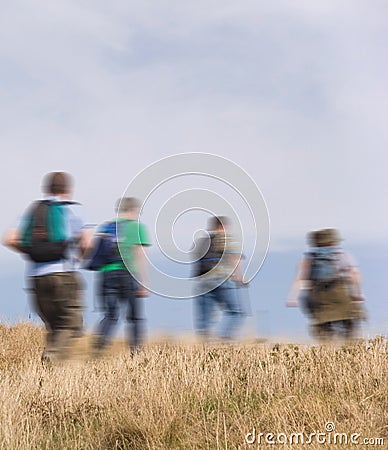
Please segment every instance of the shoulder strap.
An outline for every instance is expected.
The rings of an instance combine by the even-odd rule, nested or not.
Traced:
[[[46,227],[46,223],[47,211],[49,204],[49,202],[45,200],[41,201],[38,201],[36,206],[33,212],[34,222],[33,228],[34,226],[34,228],[39,227],[39,228],[44,227]]]
[[[45,214],[46,208],[42,200],[37,200],[30,204],[26,214],[26,220],[21,231],[20,239],[20,243],[21,247],[30,246],[32,242],[33,236],[37,232],[36,228],[40,227],[41,231],[45,229]]]
[[[76,201],[65,200],[61,201],[54,202],[57,203],[64,205],[81,205],[81,203]]]

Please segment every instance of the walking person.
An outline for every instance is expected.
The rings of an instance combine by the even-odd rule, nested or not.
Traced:
[[[80,297],[83,284],[77,269],[80,258],[87,247],[88,237],[81,218],[77,212],[76,203],[71,201],[72,191],[72,180],[70,175],[64,172],[53,172],[46,175],[43,181],[43,187],[44,199],[34,202],[24,214],[18,226],[8,231],[3,240],[4,245],[23,254],[28,261],[27,274],[32,294],[33,308],[46,326],[46,344],[42,356],[42,361],[51,363],[60,360],[66,359],[74,339],[82,333],[82,301]]]
[[[234,339],[243,320],[243,314],[238,293],[238,287],[242,284],[241,261],[241,248],[229,233],[229,218],[222,216],[213,216],[209,221],[209,237],[200,239],[195,245],[196,260],[194,267],[194,275],[197,279],[197,288],[201,294],[194,298],[196,324],[196,331],[202,338],[207,339],[211,336],[212,329],[215,324],[215,315],[218,308],[223,314],[220,326],[219,335],[221,339],[228,340]]]
[[[132,197],[126,197],[117,201],[116,209],[117,217],[99,227],[96,238],[100,248],[96,250],[93,260],[97,261],[97,269],[101,278],[101,296],[104,315],[97,328],[97,334],[94,344],[94,350],[99,353],[109,342],[119,319],[121,306],[126,307],[126,319],[128,323],[128,344],[133,352],[139,349],[143,341],[144,333],[143,298],[149,295],[145,287],[148,283],[147,276],[147,264],[143,247],[151,245],[147,230],[144,224],[139,221],[140,204],[138,200]]]
[[[301,262],[287,302],[287,306],[300,306],[309,318],[311,334],[318,340],[325,341],[337,337],[350,340],[356,336],[361,322],[366,316],[363,305],[364,299],[362,292],[360,273],[352,257],[340,247],[341,241],[338,230],[330,228],[308,233],[308,241],[310,248]]]

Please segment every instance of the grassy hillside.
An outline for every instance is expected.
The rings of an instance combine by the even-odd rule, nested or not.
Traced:
[[[20,324],[14,327],[0,326],[0,449],[214,449],[301,448],[318,449],[347,448],[343,441],[357,432],[359,445],[365,438],[385,440],[361,448],[388,448],[387,341],[381,338],[350,346],[309,346],[250,344],[219,345],[182,344],[162,342],[148,344],[142,352],[132,358],[121,343],[115,343],[102,360],[89,360],[87,338],[81,339],[69,364],[48,369],[41,366],[40,357],[44,331],[28,324]],[[266,444],[265,440],[277,440],[277,444]],[[301,443],[310,436],[311,444]]]

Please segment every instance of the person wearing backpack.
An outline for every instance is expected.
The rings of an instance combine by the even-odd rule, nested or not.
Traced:
[[[143,341],[143,298],[149,295],[145,287],[148,283],[146,258],[143,247],[151,245],[147,230],[144,224],[139,221],[140,204],[138,200],[132,197],[125,197],[117,201],[116,208],[117,217],[103,224],[99,228],[95,237],[94,252],[88,264],[89,269],[98,271],[101,278],[101,294],[104,316],[98,326],[95,340],[93,346],[96,355],[108,345],[119,318],[120,307],[124,306],[127,310],[126,317],[128,324],[128,344],[132,353],[139,349]]]
[[[298,273],[292,289],[293,294],[289,298],[287,302],[288,306],[300,306],[305,314],[309,317],[311,324],[311,334],[319,340],[327,340],[336,337],[351,339],[356,336],[358,327],[361,320],[367,318],[363,307],[364,299],[362,292],[360,274],[352,257],[340,247],[341,240],[337,229],[329,228],[308,233],[309,250],[299,265]]]
[[[228,340],[233,339],[242,321],[243,315],[237,288],[242,284],[241,261],[242,256],[240,247],[228,232],[229,220],[226,216],[213,216],[209,221],[209,236],[197,241],[194,250],[196,256],[194,266],[194,276],[197,280],[197,287],[201,293],[194,298],[195,315],[196,319],[195,325],[198,335],[205,339],[209,338],[214,322],[214,317],[217,307],[222,311],[224,317],[221,324],[220,335],[221,339]]]
[[[8,231],[3,240],[4,245],[22,254],[28,262],[27,272],[34,310],[46,326],[46,342],[42,357],[42,362],[53,362],[67,358],[73,339],[81,334],[83,324],[81,294],[83,284],[77,269],[80,258],[86,249],[88,242],[88,237],[82,220],[75,210],[75,202],[71,202],[72,186],[72,180],[69,174],[62,172],[53,172],[46,175],[43,181],[44,200],[35,201],[25,212],[18,226]]]

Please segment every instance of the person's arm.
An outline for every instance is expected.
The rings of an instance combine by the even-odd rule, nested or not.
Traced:
[[[232,268],[231,278],[235,283],[239,284],[243,284],[243,275],[242,260],[243,258],[241,246],[239,244],[232,236],[226,234],[225,240],[225,244],[224,253],[227,259],[226,262],[228,267]]]
[[[145,297],[149,295],[148,290],[144,286],[148,286],[148,267],[146,258],[144,250],[144,246],[140,245],[133,245],[133,253],[135,261],[136,273],[138,280],[141,284],[139,284],[137,291],[137,296],[141,297]]]
[[[359,302],[364,302],[365,300],[364,296],[362,293],[362,285],[361,276],[359,270],[355,267],[351,267],[349,270],[349,276],[350,282],[352,286],[352,297],[354,301]]]
[[[19,230],[15,228],[8,230],[3,237],[2,241],[3,245],[15,251],[20,252],[20,245],[19,241],[20,235]]]
[[[296,279],[300,282],[298,283],[303,283],[309,280],[310,264],[310,260],[306,258],[303,258],[298,268],[297,275]]]
[[[89,254],[91,249],[93,249],[95,237],[93,229],[82,229],[82,230],[79,236],[79,250],[80,256],[81,258],[85,258]]]
[[[299,307],[298,299],[298,295],[301,289],[305,288],[308,281],[308,276],[310,269],[310,263],[307,258],[303,258],[301,262],[299,263],[295,279],[291,286],[291,288],[287,298],[286,305],[289,307]]]
[[[353,256],[345,252],[341,254],[342,259],[341,261],[345,269],[348,282],[350,289],[352,299],[357,302],[361,302],[365,301],[362,291],[362,284],[361,275]]]
[[[234,267],[234,270],[232,274],[233,279],[236,283],[241,284],[243,283],[243,277],[242,264],[241,259],[242,261],[241,255],[236,253],[231,253],[233,254],[228,255],[230,261],[231,267]]]

